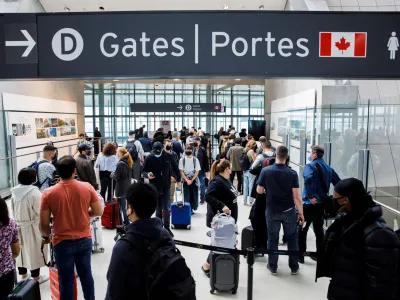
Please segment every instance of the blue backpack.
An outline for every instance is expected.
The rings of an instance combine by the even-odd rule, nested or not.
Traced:
[[[49,163],[49,162],[45,160],[43,161],[39,161],[41,162],[36,161],[32,163],[32,164],[28,166],[28,168],[32,168],[36,170],[36,173],[37,179],[35,183],[33,185],[39,188],[40,189],[43,185],[45,183],[51,179],[47,178],[42,182],[40,182],[39,177],[39,165],[43,163]]]

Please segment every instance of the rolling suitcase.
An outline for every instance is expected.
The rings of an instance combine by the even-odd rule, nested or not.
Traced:
[[[103,214],[101,218],[101,225],[109,229],[115,229],[119,224],[119,206],[117,201],[112,201],[107,203],[106,202],[104,209]]]
[[[189,203],[184,201],[177,201],[177,192],[175,192],[175,202],[171,204],[171,210],[172,218],[171,222],[172,226],[170,226],[174,229],[191,229],[191,207]]]
[[[244,228],[243,229],[241,235],[241,249],[244,250],[245,250],[250,247],[254,247],[255,238],[254,235],[253,227],[252,226],[248,226]]]
[[[210,273],[210,286],[211,288],[210,293],[214,293],[216,291],[230,291],[234,294],[236,294],[238,288],[239,278],[239,261],[240,263],[239,255],[221,254],[216,252],[212,252],[211,255],[210,266],[211,264]]]
[[[27,279],[20,282],[15,286],[11,294],[9,295],[8,296],[8,300],[40,300],[41,298],[40,290],[39,286],[39,282],[36,280],[31,279]]]

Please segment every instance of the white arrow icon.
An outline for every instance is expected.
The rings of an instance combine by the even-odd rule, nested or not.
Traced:
[[[28,32],[27,30],[21,30],[22,34],[25,36],[26,40],[27,41],[6,41],[6,46],[17,46],[15,47],[21,46],[25,46],[27,47],[25,51],[22,55],[22,57],[27,57],[30,53],[36,44],[35,40],[34,40]]]
[[[182,108],[182,105],[181,105],[177,107],[178,109],[182,110],[183,106]]]

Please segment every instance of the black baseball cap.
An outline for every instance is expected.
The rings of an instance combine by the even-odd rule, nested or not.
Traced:
[[[43,149],[43,152],[48,152],[57,150],[58,149],[54,146],[50,145],[46,145]]]
[[[153,152],[157,154],[160,154],[162,151],[163,147],[162,143],[158,142],[155,142],[153,145]]]
[[[78,147],[78,151],[81,153],[84,151],[88,151],[86,150],[91,149],[87,146],[89,145],[83,144]]]

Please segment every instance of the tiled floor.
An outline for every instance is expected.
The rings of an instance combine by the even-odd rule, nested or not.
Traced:
[[[315,284],[315,269],[316,263],[306,258],[306,263],[300,266],[300,272],[298,276],[294,276],[290,275],[290,270],[287,264],[287,257],[282,256],[279,263],[278,276],[274,277],[269,274],[266,268],[265,258],[258,257],[254,266],[254,290],[253,299],[258,300],[279,300],[298,299],[317,300],[326,299],[328,280],[322,278]],[[202,250],[190,248],[179,247],[188,264],[196,281],[197,299],[203,300],[227,298],[232,299],[247,299],[247,265],[245,259],[241,258],[239,288],[236,295],[228,293],[216,293],[212,296],[210,293],[209,279],[203,274],[200,268],[207,256],[209,252]],[[107,287],[106,275],[112,250],[115,243],[113,239],[115,234],[114,230],[103,230],[105,253],[95,253],[92,257],[92,269],[95,282],[96,299],[104,299]],[[210,239],[205,235],[208,230],[205,225],[206,211],[206,206],[202,205],[193,217],[191,230],[174,230],[176,239],[208,244]],[[240,231],[244,227],[250,224],[248,218],[250,207],[243,205],[242,197],[239,197],[239,217],[238,224]],[[46,300],[50,299],[50,293],[49,282],[45,282],[41,287],[42,299]],[[310,250],[315,248],[313,231],[310,229],[309,240]],[[79,299],[84,299],[81,290],[79,283]],[[48,273],[47,268],[43,268],[42,273],[44,274]],[[132,291],[132,299],[134,299],[134,291]]]

